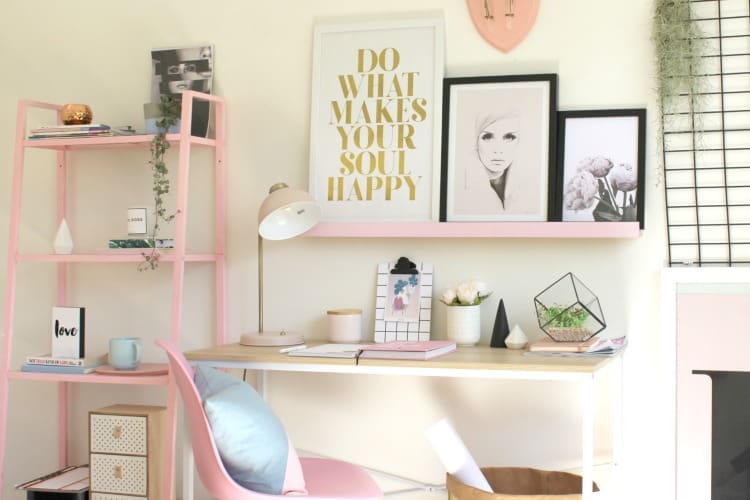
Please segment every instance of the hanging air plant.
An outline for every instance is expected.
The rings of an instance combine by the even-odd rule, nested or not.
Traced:
[[[707,49],[705,38],[699,26],[691,17],[691,8],[689,0],[655,0],[655,6],[651,37],[654,47],[656,62],[656,77],[659,114],[659,133],[657,137],[662,138],[665,125],[676,116],[687,116],[694,131],[700,129],[700,112],[702,108],[702,94],[705,90],[706,83],[705,72],[705,56]]]

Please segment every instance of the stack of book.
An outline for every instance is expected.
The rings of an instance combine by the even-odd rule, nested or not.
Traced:
[[[44,126],[30,130],[28,139],[42,139],[59,138],[86,137],[113,136],[113,133],[110,126],[101,124],[89,124],[85,125],[58,125]]]
[[[106,359],[106,355],[90,358],[91,357],[76,358],[55,357],[49,354],[37,356],[28,356],[25,363],[21,365],[21,371],[25,372],[48,373],[85,374],[93,372],[98,367],[104,364]]]

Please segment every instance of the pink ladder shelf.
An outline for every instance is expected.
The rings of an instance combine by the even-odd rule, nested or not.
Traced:
[[[67,277],[68,263],[133,263],[143,259],[139,252],[102,251],[97,253],[64,255],[19,253],[19,233],[25,150],[35,148],[56,150],[57,224],[66,216],[67,178],[67,156],[69,152],[91,150],[133,148],[147,149],[154,136],[146,135],[59,139],[26,139],[27,113],[31,107],[56,112],[58,124],[61,106],[42,102],[20,100],[18,106],[11,198],[7,270],[0,364],[0,496],[4,483],[4,470],[8,430],[9,380],[30,380],[58,383],[58,421],[59,429],[58,460],[60,468],[67,465],[68,387],[69,383],[92,383],[167,387],[167,402],[166,457],[163,469],[162,499],[175,498],[174,486],[177,392],[172,376],[161,375],[129,377],[101,374],[77,375],[21,372],[10,369],[14,329],[17,268],[18,262],[51,262],[57,265],[57,303],[67,303]],[[172,285],[170,341],[179,346],[182,333],[183,291],[185,264],[192,262],[211,262],[215,267],[215,301],[216,311],[215,342],[222,345],[225,341],[225,278],[226,172],[224,146],[225,103],[222,98],[187,90],[182,95],[180,133],[167,135],[170,142],[179,145],[175,194],[175,248],[161,253],[160,262],[172,266]],[[186,253],[186,240],[188,189],[190,148],[195,146],[214,148],[215,202],[214,253]],[[190,136],[193,103],[195,99],[212,102],[215,112],[215,139]]]

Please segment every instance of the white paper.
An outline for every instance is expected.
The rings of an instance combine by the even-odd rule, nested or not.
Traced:
[[[439,458],[448,472],[465,484],[492,493],[492,489],[483,474],[454,428],[445,417],[431,426],[425,431],[428,439]]]

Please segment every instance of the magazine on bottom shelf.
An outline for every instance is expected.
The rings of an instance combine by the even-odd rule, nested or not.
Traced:
[[[89,467],[87,465],[69,466],[49,474],[22,483],[15,486],[16,490],[25,490],[29,492],[45,492],[67,494],[59,498],[69,498],[73,499],[86,498],[83,494],[89,490]],[[34,498],[32,495],[28,498]]]
[[[456,351],[456,343],[452,341],[436,340],[428,341],[393,341],[363,346],[359,358],[362,359],[396,359],[427,360]]]

